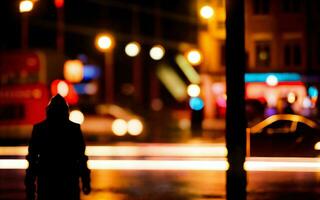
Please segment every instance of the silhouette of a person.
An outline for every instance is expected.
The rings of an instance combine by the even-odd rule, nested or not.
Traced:
[[[85,194],[89,194],[91,190],[90,181],[90,171],[87,166],[87,162],[88,158],[85,154],[85,145],[80,125],[69,121],[69,108],[63,97],[58,94],[51,99],[47,107],[46,112],[47,116],[45,120],[39,123],[34,125],[29,145],[27,158],[29,165],[26,171],[25,182],[27,199],[30,200],[36,199],[41,200],[80,200],[80,191],[79,180],[81,177],[82,183],[82,190]]]

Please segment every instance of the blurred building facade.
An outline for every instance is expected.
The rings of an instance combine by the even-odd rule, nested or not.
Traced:
[[[307,85],[314,84],[319,86],[319,77],[313,76],[320,73],[320,61],[319,57],[320,49],[320,29],[318,25],[320,18],[320,2],[316,0],[310,0],[306,1],[300,0],[245,0],[245,24],[246,66],[247,72],[261,73],[280,72],[295,72],[302,76],[301,81]],[[201,25],[199,31],[198,40],[200,48],[204,55],[204,61],[201,66],[201,71],[203,78],[203,87],[210,90],[208,96],[206,92],[206,117],[215,117],[217,110],[217,102],[219,105],[219,98],[224,98],[222,92],[224,86],[217,84],[226,82],[224,74],[225,70],[225,20],[226,16],[225,9],[226,0],[212,0],[210,1],[198,0],[198,8],[207,3],[214,8],[215,12],[214,16],[208,20],[201,19]],[[307,97],[306,93],[301,97]],[[299,102],[303,104],[303,99]]]

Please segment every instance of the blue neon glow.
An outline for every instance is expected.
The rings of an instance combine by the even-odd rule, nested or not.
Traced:
[[[299,81],[301,81],[301,75],[300,75],[296,73],[246,73],[245,76],[245,82],[266,82],[267,77],[271,75],[273,75],[277,78],[279,82]]]
[[[101,71],[100,68],[96,67],[98,66],[92,65],[84,65],[84,80],[91,80],[97,78],[101,75]]]
[[[318,89],[316,87],[312,86],[308,88],[308,93],[311,98],[319,97],[318,96]]]
[[[195,98],[191,98],[189,101],[189,105],[191,109],[199,111],[197,110],[199,110],[203,109],[204,105],[204,103],[202,99],[198,97],[193,97]]]
[[[77,94],[87,94],[85,88],[87,84],[85,83],[80,83],[78,84],[74,84],[74,89],[76,90]]]

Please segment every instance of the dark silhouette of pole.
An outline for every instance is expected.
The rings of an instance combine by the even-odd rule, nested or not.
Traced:
[[[114,103],[114,73],[113,49],[111,49],[104,52],[105,76],[106,87],[105,100],[108,103]]]
[[[246,173],[243,167],[245,161],[246,151],[246,128],[245,105],[245,98],[244,100],[245,92],[244,78],[245,68],[245,45],[244,41],[245,35],[244,12],[244,0],[227,0],[226,3],[226,67],[227,102],[226,125],[226,143],[228,151],[228,156],[229,168],[227,172],[227,200],[246,200]]]
[[[61,7],[57,7],[57,37],[56,39],[57,51],[62,54],[64,53],[64,6],[59,6]]]
[[[135,91],[134,93],[134,97],[137,103],[142,103],[142,72],[143,74],[142,67],[142,62],[141,51],[133,60],[133,83]],[[139,11],[138,7],[133,7],[132,13],[133,11],[132,22],[132,32],[134,40],[137,41],[137,36],[139,32],[140,27],[139,16]]]
[[[29,16],[28,12],[24,12],[22,13],[21,14],[22,19],[21,22],[21,45],[22,49],[26,50],[28,48],[29,44],[28,45],[29,41],[28,42],[29,38]]]
[[[160,95],[159,86],[160,88],[159,81],[155,73],[156,73],[154,68],[151,68],[149,78],[150,76],[150,103],[151,101],[151,104],[154,99],[158,99]],[[160,41],[160,39],[162,35],[161,18],[161,13],[160,2],[161,1],[157,0],[154,3],[155,7],[154,11],[155,27],[155,37],[157,41]]]

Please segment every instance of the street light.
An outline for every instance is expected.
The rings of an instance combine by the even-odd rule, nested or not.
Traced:
[[[22,49],[27,49],[28,47],[28,32],[29,34],[28,25],[28,13],[32,10],[34,5],[33,1],[29,0],[21,0],[19,6],[19,10],[21,14],[22,19],[21,24],[21,43]]]
[[[200,64],[202,60],[202,56],[199,50],[193,49],[194,50],[190,50],[187,54],[187,60],[193,65],[198,65]]]
[[[209,19],[213,17],[215,13],[214,9],[210,6],[209,5],[205,5],[201,7],[200,12],[200,16],[204,18],[205,19]]]
[[[159,45],[154,45],[156,46],[153,46],[150,50],[149,54],[152,59],[155,60],[161,60],[163,57],[165,53],[165,50],[163,46]]]
[[[140,50],[141,48],[139,43],[137,42],[131,42],[127,44],[125,48],[125,52],[128,56],[133,57],[137,56],[140,52]]]
[[[113,58],[113,54],[114,40],[113,36],[107,33],[101,33],[103,34],[98,34],[95,39],[95,45],[98,50],[104,53],[104,63],[105,71],[104,69],[105,79],[105,91],[106,89],[105,96],[105,101],[109,103],[112,103],[114,99],[114,79]]]
[[[20,1],[19,8],[20,13],[29,12],[33,9],[33,1],[29,0],[22,0],[24,1]]]
[[[101,34],[97,35],[95,43],[97,48],[102,52],[105,52],[113,48],[114,44],[114,40],[112,36],[109,34],[103,33],[105,34]]]

